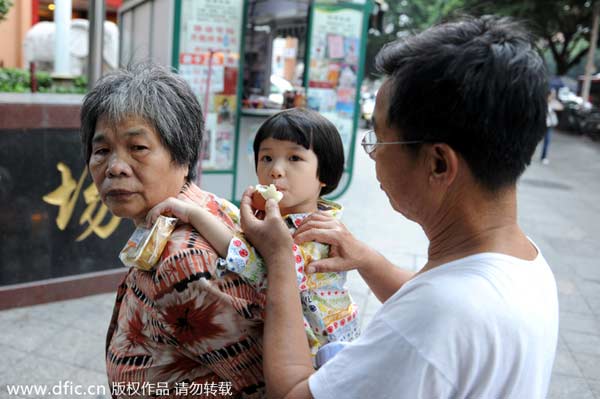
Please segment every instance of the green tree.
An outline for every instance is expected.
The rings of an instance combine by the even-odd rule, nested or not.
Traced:
[[[394,1],[388,0],[389,7],[379,29],[370,29],[367,57],[373,57],[382,45],[404,35],[418,32],[438,22],[453,18],[459,14],[478,15],[490,14],[511,16],[524,21],[543,41],[543,47],[547,48],[552,58],[556,74],[563,75],[580,63],[588,52],[592,21],[592,10],[593,0],[402,0]],[[372,58],[367,58],[367,72],[372,72]]]
[[[383,18],[378,20],[372,17],[369,32],[366,57],[367,64],[366,69],[367,74],[373,79],[376,75],[374,68],[374,60],[377,53],[384,44],[390,42],[406,35],[413,34],[423,30],[446,19],[456,11],[463,8],[464,0],[387,0],[388,9],[383,13]]]
[[[10,7],[14,4],[12,4],[12,0],[0,0],[0,21],[4,20],[9,11]]]
[[[554,60],[557,75],[564,75],[573,67],[581,62],[589,50],[592,19],[593,0],[486,0],[464,0],[464,10],[473,15],[492,14],[511,16],[527,22],[532,30],[544,41]]]

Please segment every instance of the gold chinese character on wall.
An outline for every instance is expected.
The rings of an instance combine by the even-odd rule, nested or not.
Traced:
[[[60,207],[56,219],[56,225],[61,230],[65,230],[72,216],[85,179],[87,175],[87,169],[84,169],[77,183],[73,178],[70,168],[62,162],[58,162],[57,167],[61,175],[61,185],[53,191],[42,197],[46,203]],[[79,218],[79,225],[88,224],[87,228],[75,239],[80,242],[93,233],[103,239],[107,238],[115,231],[119,224],[121,219],[115,216],[111,217],[110,221],[105,224],[102,223],[108,211],[105,205],[100,202],[100,196],[95,186],[92,182],[83,192],[83,197],[87,206]]]

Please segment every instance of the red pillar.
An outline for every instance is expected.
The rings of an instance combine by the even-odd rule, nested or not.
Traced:
[[[39,22],[39,0],[31,0],[32,8],[32,13],[31,24],[32,26]]]

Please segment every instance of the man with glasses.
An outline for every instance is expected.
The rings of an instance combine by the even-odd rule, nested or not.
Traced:
[[[317,213],[307,218],[294,237],[296,243],[313,240],[331,244],[331,257],[309,264],[307,272],[357,269],[383,305],[357,341],[348,346],[317,371],[313,370],[303,334],[301,309],[296,290],[290,237],[274,202],[268,200],[265,220],[259,220],[252,215],[250,190],[243,195],[241,210],[243,230],[264,257],[270,274],[264,340],[264,366],[267,389],[273,398],[541,398],[546,396],[554,360],[558,331],[557,287],[552,273],[538,248],[517,225],[516,181],[526,168],[545,130],[547,82],[545,67],[534,44],[534,38],[519,24],[505,18],[485,17],[444,24],[385,46],[376,58],[377,66],[387,77],[377,96],[374,117],[374,131],[367,132],[361,145],[375,162],[376,175],[394,210],[421,225],[430,242],[427,263],[415,275],[398,267],[353,237],[342,224]]]

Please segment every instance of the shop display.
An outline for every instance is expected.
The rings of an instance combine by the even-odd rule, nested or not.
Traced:
[[[198,97],[206,119],[206,138],[202,148],[201,158],[203,170],[230,170],[233,165],[236,111],[237,107],[237,84],[240,58],[243,0],[238,0],[182,0],[179,58],[179,72],[190,85]]]
[[[363,30],[363,11],[353,8],[345,8],[341,6],[321,5],[315,5],[312,17],[313,23],[310,39],[312,44],[308,74],[307,107],[321,113],[333,122],[340,132],[344,146],[346,158],[348,157],[353,135],[358,91],[358,79],[360,48],[360,40]]]

